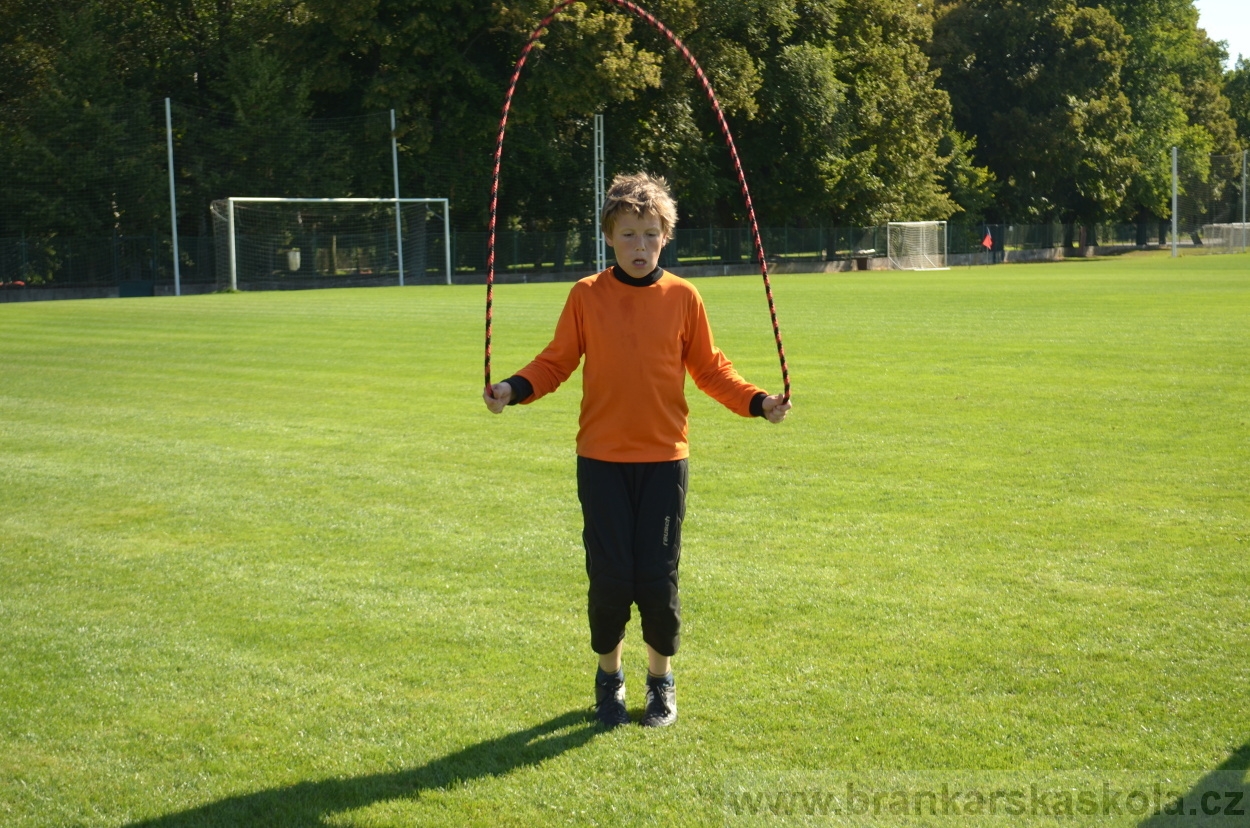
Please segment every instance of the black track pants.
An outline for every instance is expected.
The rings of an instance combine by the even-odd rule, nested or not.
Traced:
[[[649,463],[613,463],[578,456],[578,493],[584,517],[583,537],[589,581],[588,606],[592,648],[601,655],[612,651],[622,640],[632,604],[637,603],[645,642],[662,655],[671,656],[678,651],[680,624],[680,604],[678,592],[678,570],[682,522],[684,518],[688,471],[686,460]]]

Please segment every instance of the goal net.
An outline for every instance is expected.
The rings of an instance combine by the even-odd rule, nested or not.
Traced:
[[[943,221],[928,221],[924,222],[890,222],[887,226],[887,251],[891,269],[908,270],[932,270],[947,269],[947,223]]]
[[[1202,228],[1202,236],[1204,245],[1215,249],[1214,252],[1243,253],[1250,249],[1250,223],[1229,223],[1205,224]]]
[[[346,198],[338,199],[237,197],[214,201],[211,208],[216,256],[217,283],[221,287],[256,290],[364,285],[420,284],[437,281],[451,284],[451,242],[447,199],[411,198]]]

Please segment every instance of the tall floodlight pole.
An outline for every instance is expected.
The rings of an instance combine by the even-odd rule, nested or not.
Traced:
[[[235,199],[232,197],[227,199],[227,209],[228,250],[230,289],[233,291],[237,290],[237,249],[235,233]]]
[[[449,207],[449,199],[441,199],[443,210],[444,236],[444,247],[445,259],[446,281],[446,285],[452,285],[452,258]]]
[[[1246,252],[1247,248],[1247,234],[1250,229],[1247,224],[1247,199],[1248,159],[1250,159],[1250,150],[1243,150],[1243,164],[1241,188],[1241,220],[1242,242],[1242,253]]]
[[[165,113],[167,132],[167,152],[171,221],[171,230],[175,297],[180,295],[180,280],[179,243],[177,221],[172,123],[170,98],[165,97]]]
[[[1178,234],[1179,230],[1178,211],[1178,148],[1174,146],[1172,149],[1172,258],[1178,257]]]
[[[606,269],[606,245],[602,231],[600,214],[605,196],[604,145],[604,123],[602,114],[594,114],[594,178],[595,192],[594,219],[594,231],[596,243],[596,269],[600,272]]]
[[[390,112],[391,140],[395,209],[399,285],[403,287],[405,283],[404,274],[404,260],[402,242],[402,228],[399,179],[396,131],[396,117],[393,107]]]

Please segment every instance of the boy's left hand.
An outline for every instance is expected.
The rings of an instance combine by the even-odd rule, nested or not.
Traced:
[[[499,382],[483,390],[483,398],[488,408],[492,413],[499,414],[503,412],[512,398],[514,392],[509,382]]]
[[[789,401],[783,401],[783,395],[772,395],[764,398],[762,405],[765,417],[773,424],[782,422],[786,417],[787,413],[791,408],[793,404]]]

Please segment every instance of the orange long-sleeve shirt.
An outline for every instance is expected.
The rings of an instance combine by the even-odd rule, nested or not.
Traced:
[[[702,299],[692,283],[663,271],[653,284],[624,284],[610,269],[578,281],[571,290],[550,344],[528,365],[516,373],[532,384],[533,395],[522,402],[529,403],[557,389],[585,358],[577,453],[588,458],[613,462],[658,462],[688,457],[688,408],[684,393],[685,374],[688,370],[697,387],[739,415],[750,416],[751,400],[765,391],[743,379],[714,343]]]

